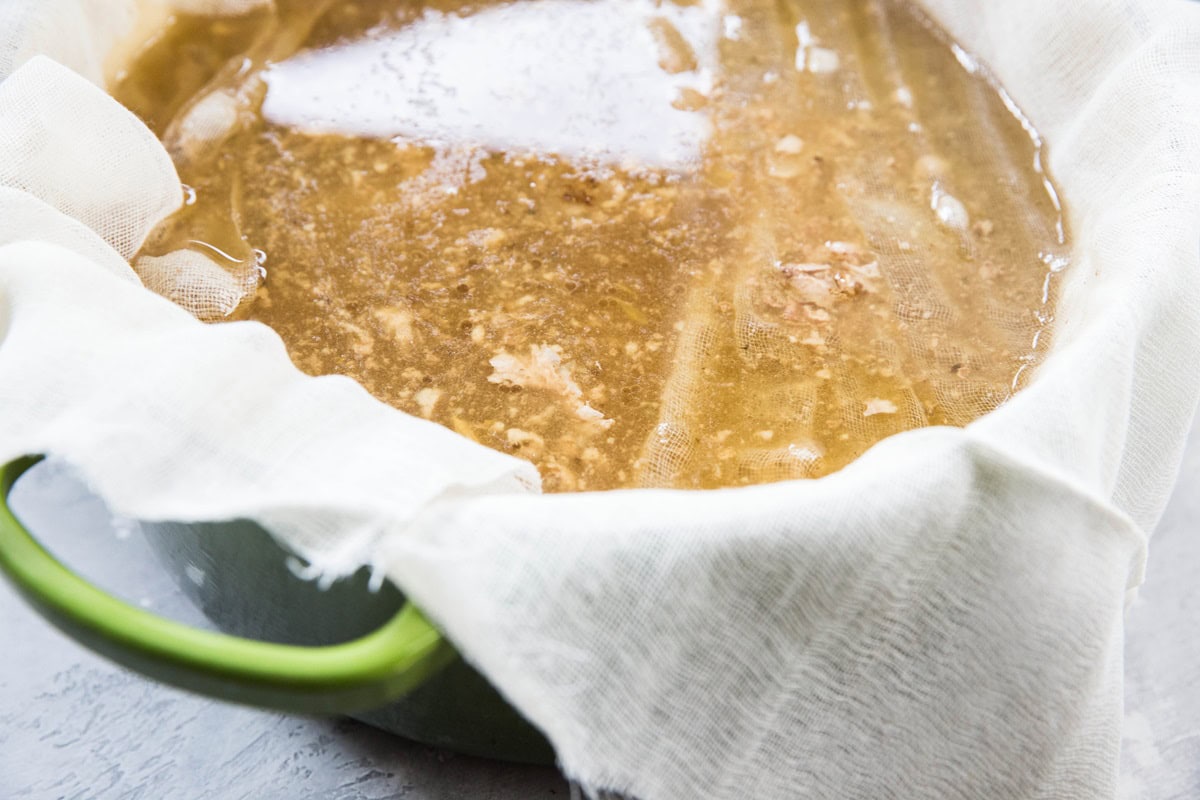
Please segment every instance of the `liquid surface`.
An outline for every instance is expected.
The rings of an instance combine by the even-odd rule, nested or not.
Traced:
[[[708,488],[828,474],[891,434],[925,425],[964,425],[1008,399],[1046,347],[1056,281],[1068,250],[1058,199],[1043,171],[1040,140],[1008,99],[963,52],[903,5],[871,0],[699,0],[528,0],[475,2],[280,3],[275,11],[229,21],[177,16],[124,74],[113,92],[162,134],[190,193],[190,203],[157,231],[135,264],[149,284],[205,316],[260,320],[278,330],[298,367],[308,372],[349,374],[386,403],[535,462],[550,492],[644,486]]]

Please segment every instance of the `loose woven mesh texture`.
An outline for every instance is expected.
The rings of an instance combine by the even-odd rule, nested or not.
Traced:
[[[254,291],[258,283],[255,271],[251,269],[235,274],[223,268],[208,257],[194,251],[178,250],[162,256],[144,255],[137,259],[137,273],[146,287],[177,304],[203,320],[216,320],[229,316],[247,296]]]
[[[162,152],[97,90],[43,60],[26,64],[0,85],[0,163],[5,175],[0,221],[17,208],[36,226],[0,225],[10,244],[0,248],[0,458],[45,451],[75,464],[120,513],[147,519],[256,518],[331,575],[371,562],[397,581],[554,744],[564,769],[590,790],[618,790],[648,800],[703,797],[1114,797],[1120,728],[1122,619],[1126,593],[1140,583],[1147,535],[1161,510],[1200,385],[1194,354],[1200,339],[1200,18],[1189,3],[1142,0],[989,3],[928,0],[926,7],[964,47],[988,64],[1045,138],[1076,242],[1063,281],[1052,352],[1022,393],[966,429],[932,428],[894,436],[829,478],[717,492],[640,491],[543,497],[520,490],[536,479],[523,464],[380,406],[346,380],[301,377],[274,336],[257,325],[207,326],[107,269],[180,200]],[[113,209],[149,209],[141,231],[96,210],[114,150],[125,153],[121,168],[145,181],[139,202],[130,204],[113,182]],[[56,162],[28,159],[29,129],[60,138],[60,153],[90,153],[74,161],[77,193],[63,194]],[[82,108],[93,125],[46,126],[38,113],[78,119]],[[689,340],[698,354],[713,341],[700,325]],[[850,194],[862,214],[871,213],[871,193]],[[934,328],[943,315],[936,304],[920,315]],[[21,172],[25,163],[41,164],[46,175]],[[107,131],[98,151],[89,131]]]
[[[110,100],[80,77],[61,69],[58,79],[75,102],[70,106],[62,104],[62,97],[49,94],[37,70],[22,70],[3,82],[4,99],[12,111],[0,119],[0,139],[4,141],[3,158],[0,162],[0,183],[38,198],[92,229],[127,260],[137,252],[151,225],[179,205],[181,196],[177,187],[174,192],[146,192],[146,186],[157,187],[179,183],[173,166],[152,135],[132,114],[113,113]],[[95,181],[79,181],[80,174],[95,175]]]

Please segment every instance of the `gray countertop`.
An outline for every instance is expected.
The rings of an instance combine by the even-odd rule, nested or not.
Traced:
[[[134,800],[195,800],[215,798],[241,800],[356,800],[468,798],[475,800],[528,800],[571,797],[568,785],[554,769],[510,765],[443,752],[398,738],[346,719],[314,719],[255,710],[212,701],[149,682],[86,651],[44,623],[0,579],[0,623],[5,657],[0,662],[0,800]],[[13,493],[13,508],[55,553],[107,590],[164,615],[209,628],[155,560],[135,526],[115,524],[102,504],[60,471],[31,471]]]
[[[0,620],[4,657],[0,663],[0,798],[105,800],[230,798],[252,800],[380,800],[384,798],[502,800],[570,797],[570,788],[555,770],[510,765],[443,752],[387,735],[348,720],[310,719],[236,707],[182,693],[123,671],[75,645],[41,621],[0,580]],[[1128,800],[1193,800],[1200,795],[1200,580],[1200,538],[1195,535],[1200,516],[1200,432],[1192,434],[1179,485],[1153,541],[1147,583],[1129,611],[1125,741],[1122,759],[1122,796]],[[51,548],[102,586],[160,613],[199,624],[200,618],[150,556],[135,526],[116,524],[84,488],[59,472],[32,473],[14,493],[14,508]]]

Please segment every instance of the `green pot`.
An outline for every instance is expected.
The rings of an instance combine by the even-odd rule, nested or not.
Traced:
[[[261,527],[246,521],[216,524],[144,524],[149,544],[190,599],[223,633],[198,630],[154,615],[106,594],[66,568],[42,547],[9,510],[6,499],[13,484],[37,459],[29,458],[0,467],[0,568],[24,598],[50,622],[89,648],[151,678],[220,699],[299,713],[341,713],[410,739],[469,754],[537,764],[551,764],[555,760],[550,746],[390,583],[372,592],[365,570],[324,590],[295,574],[288,562],[293,558]]]

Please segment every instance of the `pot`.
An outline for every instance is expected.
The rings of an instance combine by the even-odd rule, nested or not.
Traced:
[[[526,763],[553,764],[553,750],[543,736],[508,704],[391,583],[372,592],[366,569],[325,589],[296,575],[292,556],[258,525],[249,521],[195,524],[159,523],[142,525],[151,547],[186,595],[223,633],[198,630],[154,615],[99,590],[58,562],[13,515],[6,502],[11,487],[38,459],[26,458],[0,467],[0,568],[19,592],[47,620],[85,646],[148,677],[215,698],[298,713],[340,713],[416,741],[464,753]]]

